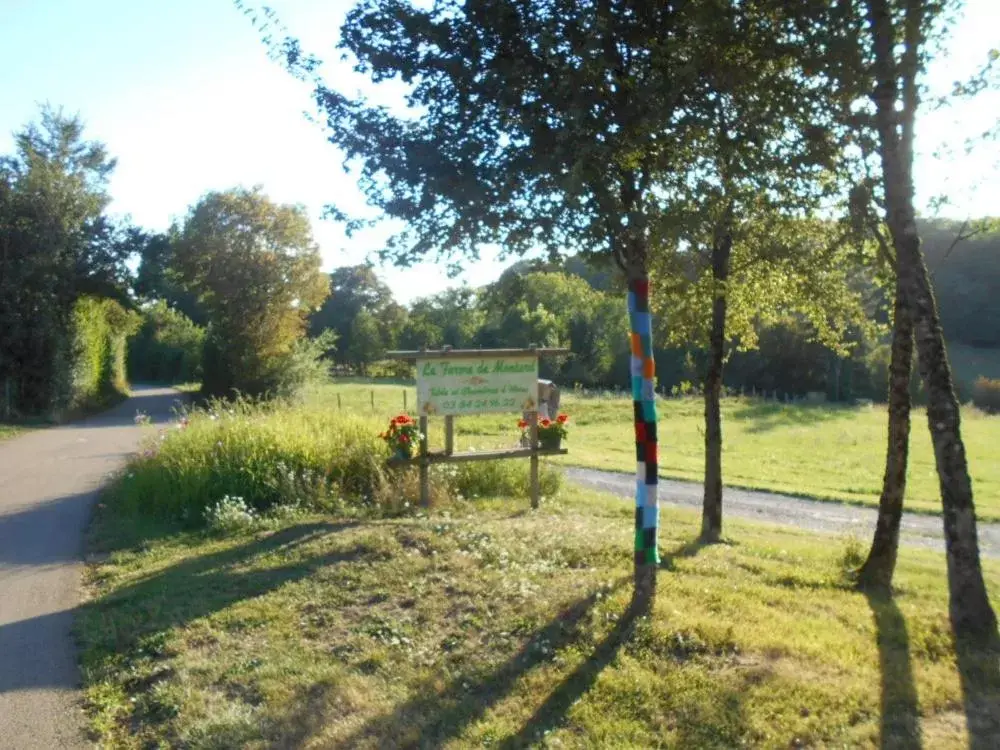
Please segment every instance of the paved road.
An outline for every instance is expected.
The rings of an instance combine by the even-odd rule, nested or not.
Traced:
[[[875,509],[830,502],[810,500],[772,493],[725,488],[723,498],[724,517],[729,516],[797,527],[822,532],[842,534],[854,532],[864,540],[874,531],[876,516]],[[944,550],[942,522],[939,516],[904,513],[901,528],[901,540],[903,544]],[[634,475],[579,468],[567,468],[567,478],[588,487],[630,498],[634,497]],[[701,484],[660,479],[659,496],[661,503],[677,506],[701,508],[703,491]],[[978,523],[978,536],[981,553],[985,556],[1000,557],[1000,524]]]
[[[74,608],[79,602],[84,530],[95,495],[103,480],[135,450],[144,432],[133,423],[137,409],[149,414],[155,422],[166,422],[179,395],[170,389],[136,388],[134,396],[109,412],[75,424],[33,432],[0,444],[0,747],[4,750],[58,750],[85,746],[79,702],[76,657],[71,635]]]

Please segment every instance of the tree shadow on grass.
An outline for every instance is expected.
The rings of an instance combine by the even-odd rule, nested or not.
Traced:
[[[660,552],[660,569],[674,571],[678,560],[695,557],[703,548],[715,546],[737,546],[736,542],[724,539],[716,542],[706,542],[700,536],[688,541],[680,543],[670,550]]]
[[[809,426],[842,419],[854,412],[851,407],[843,406],[771,403],[762,402],[739,406],[728,416],[732,420],[749,423],[746,428],[747,432],[755,434],[787,427]]]
[[[238,546],[187,560],[144,578],[109,595],[88,603],[82,607],[81,620],[112,618],[118,622],[127,622],[130,627],[109,631],[100,645],[121,651],[133,645],[136,639],[146,633],[166,630],[221,610],[239,601],[262,595],[288,582],[300,579],[327,565],[358,560],[373,551],[361,544],[304,559],[297,559],[286,565],[249,570],[241,569],[256,558],[276,553],[285,555],[324,536],[355,526],[355,522],[333,523],[323,522],[297,525]]]
[[[593,651],[587,659],[560,683],[517,733],[504,740],[499,746],[504,750],[511,750],[527,746],[561,724],[574,703],[588,693],[606,667],[610,665],[633,630],[638,617],[642,614],[642,607],[633,599],[612,630]]]
[[[963,695],[970,750],[994,750],[1000,747],[1000,638],[995,632],[984,642],[969,642],[958,640],[955,645],[958,666]]]
[[[480,674],[464,674],[441,691],[431,683],[412,691],[413,696],[390,713],[372,718],[341,743],[341,747],[358,747],[376,743],[380,746],[401,748],[438,747],[457,737],[471,724],[483,716],[513,690],[519,680],[537,666],[549,660],[550,655],[571,644],[579,638],[591,610],[607,591],[606,589],[578,600],[561,611],[559,615],[534,632],[519,651],[508,661],[491,671]],[[296,717],[290,717],[284,724],[293,732],[300,719]],[[612,586],[616,589],[626,584],[629,579],[621,579]]]
[[[880,747],[884,750],[904,750],[921,747],[921,735],[919,705],[912,667],[908,634],[905,620],[891,594],[877,590],[865,590],[865,594],[874,617],[879,654],[881,677],[881,706]]]
[[[355,524],[315,523],[298,525],[220,552],[192,558],[140,579],[111,594],[88,602],[73,610],[65,610],[0,625],[0,650],[4,655],[0,670],[0,692],[52,687],[73,688],[78,678],[74,669],[56,664],[45,648],[68,631],[72,622],[85,665],[97,665],[105,659],[138,658],[148,637],[214,613],[237,602],[264,594],[290,581],[298,580],[327,565],[356,560],[373,552],[363,545],[355,545],[326,554],[300,559],[286,565],[245,571],[244,567],[260,556],[276,553],[287,554],[311,542]]]

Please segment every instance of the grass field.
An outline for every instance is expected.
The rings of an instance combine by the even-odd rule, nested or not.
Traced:
[[[729,485],[866,505],[877,505],[884,465],[886,422],[884,406],[790,405],[736,398],[723,401],[724,477]],[[630,402],[626,399],[582,397],[565,394],[561,406],[573,419],[564,463],[618,471],[635,471]],[[703,468],[703,407],[700,398],[660,401],[660,472],[663,477],[701,481]],[[978,517],[1000,522],[1000,417],[990,417],[972,408],[964,410],[962,427],[974,485]],[[311,392],[308,403],[319,409],[338,409],[387,417],[403,409],[404,391],[411,413],[415,405],[415,390],[401,386],[338,383]],[[941,512],[937,479],[924,409],[914,411],[906,504],[909,509],[929,513]],[[516,415],[498,415],[456,419],[458,447],[493,447],[517,442]],[[438,446],[443,444],[441,420],[432,420],[431,436]]]
[[[14,436],[22,432],[24,429],[18,426],[4,424],[0,423],[0,441]]]
[[[122,536],[110,507],[100,512],[92,531],[92,550],[111,552],[107,560],[88,569],[92,597],[77,618],[90,729],[104,747],[287,748],[481,747],[616,748],[967,747],[966,713],[978,748],[1000,744],[1000,694],[995,655],[955,654],[948,626],[944,560],[938,553],[902,549],[895,599],[869,598],[845,585],[844,564],[856,562],[859,548],[848,540],[821,544],[802,532],[731,522],[728,543],[700,549],[693,541],[699,528],[693,512],[666,511],[658,598],[653,617],[635,621],[628,612],[632,510],[618,500],[574,490],[525,513],[523,501],[463,503],[412,517],[373,521],[302,517],[224,540],[194,531],[134,544],[134,529]],[[1000,565],[985,562],[994,602],[1000,597]]]

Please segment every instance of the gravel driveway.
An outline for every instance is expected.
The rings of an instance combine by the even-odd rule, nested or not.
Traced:
[[[869,538],[875,529],[876,515],[875,509],[832,502],[811,500],[766,492],[735,489],[726,487],[723,496],[723,514],[727,516],[785,525],[832,534],[854,533],[863,539]],[[901,543],[908,545],[926,547],[944,551],[942,523],[941,517],[904,512],[901,527]],[[634,475],[573,467],[565,469],[567,478],[583,486],[629,498],[634,497]],[[659,497],[662,504],[690,508],[702,508],[702,484],[660,479]],[[988,557],[1000,557],[1000,524],[979,522],[978,535],[981,554]]]

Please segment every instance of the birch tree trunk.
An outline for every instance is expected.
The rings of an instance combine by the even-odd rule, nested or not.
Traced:
[[[727,212],[723,232],[713,243],[712,252],[713,296],[712,319],[710,337],[709,358],[704,387],[705,413],[705,469],[701,541],[708,543],[719,542],[722,532],[722,503],[723,497],[722,454],[721,395],[723,383],[724,354],[727,308],[727,292],[732,244],[732,235],[730,223],[731,207]]]
[[[928,396],[927,415],[941,491],[950,599],[950,616],[955,635],[963,639],[988,639],[996,637],[996,618],[988,599],[980,562],[972,487],[960,427],[960,414],[935,301],[920,245],[913,203],[913,130],[918,99],[916,80],[923,24],[924,0],[908,0],[904,9],[902,62],[897,64],[895,57],[896,38],[891,12],[886,0],[868,0],[869,18],[873,41],[876,83],[874,95],[886,205],[886,218],[896,252],[899,281],[912,319],[921,378]],[[897,100],[902,100],[902,107],[897,111]]]
[[[900,283],[897,278],[894,312],[894,320],[888,388],[888,440],[885,470],[874,539],[867,559],[859,572],[859,583],[864,587],[890,589],[897,559],[900,524],[905,493],[911,406],[909,387],[913,354],[913,331],[909,311],[903,296]]]

